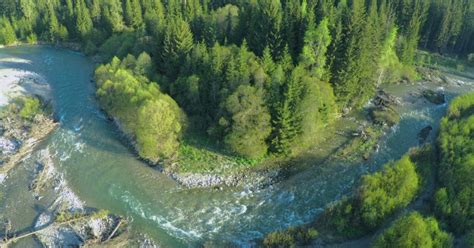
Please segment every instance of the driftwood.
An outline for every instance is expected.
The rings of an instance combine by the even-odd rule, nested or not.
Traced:
[[[0,248],[6,248],[11,244],[21,239],[29,237],[37,234],[43,231],[51,229],[58,228],[65,225],[71,225],[72,223],[81,221],[88,218],[91,218],[91,215],[87,215],[76,218],[75,218],[61,222],[56,222],[38,229],[22,233],[13,234],[10,238],[8,235],[1,240],[0,241]],[[107,242],[112,239],[119,229],[122,223],[124,222],[122,218],[120,218],[119,221],[112,232],[111,233],[107,238],[107,239],[101,242],[100,239],[98,243],[103,243]],[[82,238],[82,242],[86,243],[88,241],[83,237],[79,235],[78,235],[81,240]]]
[[[104,242],[106,242],[110,240],[115,234],[118,230],[122,222],[122,219],[120,219],[114,230],[112,232]]]
[[[0,247],[2,248],[6,248],[11,244],[19,240],[36,234],[43,231],[50,229],[57,228],[64,225],[68,225],[72,223],[80,221],[87,218],[91,217],[87,215],[88,216],[83,216],[69,220],[68,220],[61,222],[57,222],[52,224],[35,230],[20,234],[14,234],[13,237],[4,237],[4,239],[0,241]]]

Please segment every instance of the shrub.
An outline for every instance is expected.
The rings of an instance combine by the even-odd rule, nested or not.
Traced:
[[[25,119],[31,119],[35,117],[41,110],[41,105],[39,99],[34,97],[26,97],[21,100],[21,107],[19,113],[20,116]]]
[[[409,247],[418,247],[443,248],[452,247],[452,237],[447,233],[441,230],[435,218],[423,218],[418,212],[413,212],[395,221],[393,225],[382,233],[376,240],[373,246],[377,248],[390,247],[394,248],[398,247],[402,248]]]
[[[387,124],[389,126],[393,126],[399,123],[400,121],[400,116],[396,111],[391,108],[380,109],[376,108],[378,109],[373,109],[370,111],[370,115],[372,119],[375,123],[383,125],[383,124]]]
[[[296,247],[296,243],[294,237],[288,233],[284,232],[274,232],[267,235],[264,240],[264,244],[266,247],[270,247],[274,248],[279,247],[277,248],[290,247]]]
[[[27,43],[31,44],[35,44],[37,43],[37,39],[38,39],[36,34],[32,33],[33,34],[28,35],[26,39]]]
[[[346,198],[338,202],[333,206],[327,209],[323,215],[322,219],[329,229],[342,236],[351,237],[358,237],[372,231],[382,223],[384,219],[392,214],[397,210],[407,206],[413,199],[418,191],[419,185],[419,178],[416,172],[415,164],[410,160],[409,156],[405,156],[398,161],[387,163],[381,172],[377,172],[373,174],[364,176],[360,185],[352,198]]]
[[[319,236],[319,232],[315,228],[296,227],[292,227],[287,230],[283,231],[273,232],[267,235],[264,240],[264,245],[267,247],[294,247],[311,244],[309,243]]]

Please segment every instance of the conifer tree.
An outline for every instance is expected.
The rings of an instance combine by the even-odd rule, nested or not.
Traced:
[[[123,31],[122,30],[124,29],[123,14],[123,9],[120,0],[104,0],[102,7],[102,14],[104,18],[106,26],[107,26],[108,30],[110,33]]]
[[[188,23],[179,17],[173,17],[168,23],[164,34],[163,47],[162,58],[165,63],[165,66],[167,70],[167,74],[172,77],[176,77],[176,75],[179,65],[183,63],[186,56],[191,50],[193,46],[193,36]]]
[[[126,0],[125,3],[125,10],[124,14],[127,25],[134,28],[137,28],[141,26],[143,22],[142,9],[139,0]]]
[[[281,57],[283,50],[282,50],[284,46],[281,32],[282,28],[282,9],[280,0],[262,0],[254,3],[252,7],[255,8],[251,13],[250,22],[250,27],[247,33],[247,40],[249,43],[249,47],[258,55],[262,55],[264,48],[269,46],[272,52],[272,56],[277,59]]]
[[[304,37],[304,45],[303,50],[300,56],[300,61],[310,72],[313,75],[317,78],[321,79],[326,72],[326,65],[327,55],[326,53],[331,42],[331,38],[328,26],[329,23],[327,17],[320,22],[320,23],[316,29],[314,21],[310,21]]]
[[[76,17],[76,29],[79,35],[82,39],[84,39],[89,35],[92,30],[93,26],[92,20],[90,16],[89,10],[88,10],[84,0],[78,0],[76,3],[75,9]]]
[[[9,20],[5,17],[0,17],[0,44],[5,45],[9,45],[15,42],[16,42],[16,35],[12,26]]]

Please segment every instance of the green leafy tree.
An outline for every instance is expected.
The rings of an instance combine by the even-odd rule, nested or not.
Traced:
[[[383,172],[378,172],[368,176],[364,176],[362,180],[362,184],[359,188],[359,197],[361,206],[361,217],[363,221],[369,228],[373,228],[379,224],[383,218],[395,210],[408,205],[417,193],[419,185],[419,179],[416,171],[415,166],[408,156],[404,156],[403,158],[395,163],[389,164],[385,166]]]
[[[474,229],[474,198],[470,196],[474,195],[474,140],[471,135],[474,129],[474,116],[472,110],[474,107],[474,94],[470,93],[453,100],[450,104],[447,115],[441,122],[440,134],[438,140],[441,156],[441,160],[438,175],[440,186],[435,195],[435,211],[440,218],[448,223],[449,227],[456,233],[463,233]]]
[[[400,218],[393,223],[393,225],[383,232],[376,240],[372,246],[377,248],[388,247],[395,248],[414,247],[422,247],[445,248],[453,246],[453,239],[449,234],[441,230],[435,218],[423,218],[418,212],[413,212]]]
[[[225,137],[225,142],[233,152],[246,157],[253,158],[259,158],[266,154],[267,150],[266,140],[271,131],[270,116],[268,109],[265,105],[262,92],[252,86],[242,85],[237,88],[235,92],[228,97],[226,101],[225,106],[231,117],[230,129],[228,133]]]
[[[156,100],[145,102],[138,110],[136,136],[138,149],[140,156],[155,162],[165,158],[170,158],[175,155],[178,149],[181,130],[181,126],[179,122],[179,118],[168,103],[173,100],[166,101],[159,98]]]

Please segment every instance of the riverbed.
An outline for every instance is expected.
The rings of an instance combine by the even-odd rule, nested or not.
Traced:
[[[251,240],[262,237],[268,232],[312,221],[327,204],[349,193],[352,187],[362,175],[377,170],[387,161],[398,159],[410,148],[419,144],[417,133],[430,124],[434,129],[429,138],[433,139],[438,128],[439,121],[445,113],[447,105],[435,105],[411,94],[425,88],[444,91],[448,100],[461,93],[474,90],[474,80],[452,76],[455,83],[444,85],[429,83],[387,86],[386,90],[402,99],[402,105],[397,107],[402,116],[400,124],[391,129],[383,138],[378,152],[368,161],[349,162],[333,160],[308,166],[288,178],[265,189],[225,188],[221,190],[209,189],[189,189],[182,187],[166,176],[136,159],[134,153],[114,126],[99,109],[94,96],[95,87],[92,78],[94,66],[93,62],[80,53],[43,46],[24,46],[0,49],[0,82],[2,70],[19,70],[42,77],[49,85],[56,116],[61,126],[52,134],[0,184],[0,215],[13,221],[15,229],[30,228],[43,209],[47,208],[57,196],[52,192],[46,197],[37,200],[28,189],[28,181],[32,176],[37,157],[47,149],[57,170],[63,173],[69,187],[81,203],[92,207],[109,210],[113,213],[128,217],[131,221],[132,232],[147,234],[164,247],[193,247],[208,242],[218,243],[229,242],[241,246],[251,246]],[[35,246],[35,240],[23,241],[22,246]],[[326,147],[317,147],[324,152]]]

